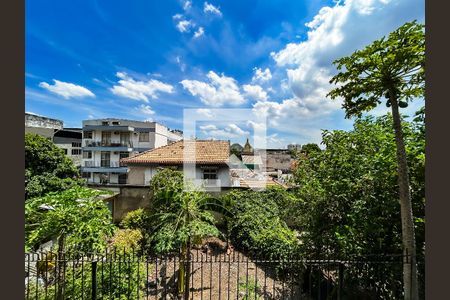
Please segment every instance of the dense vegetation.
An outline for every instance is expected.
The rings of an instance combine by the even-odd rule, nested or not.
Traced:
[[[26,199],[42,196],[49,192],[62,191],[72,187],[82,185],[78,170],[71,160],[66,156],[62,150],[53,144],[51,140],[39,135],[30,133],[25,133],[25,195]]]

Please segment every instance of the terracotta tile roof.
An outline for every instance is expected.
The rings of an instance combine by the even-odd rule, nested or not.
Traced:
[[[200,164],[227,164],[229,157],[229,141],[209,140],[189,140],[185,141],[180,141],[140,153],[134,156],[127,158],[121,159],[121,162],[125,164],[183,164],[183,162],[188,162]],[[184,158],[185,146],[187,151],[186,159]]]

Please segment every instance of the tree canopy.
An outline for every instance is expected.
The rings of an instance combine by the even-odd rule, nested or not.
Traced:
[[[61,191],[77,185],[82,185],[82,181],[80,178],[78,169],[73,163],[71,159],[66,156],[62,150],[53,144],[51,140],[36,134],[26,133],[25,136],[25,186],[26,198],[42,196],[49,192],[56,191]]]

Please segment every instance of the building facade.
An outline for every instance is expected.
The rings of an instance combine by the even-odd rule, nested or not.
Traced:
[[[170,167],[182,171],[185,164],[189,164],[191,174],[194,184],[198,186],[202,186],[207,190],[214,190],[218,188],[231,186],[230,174],[228,165],[230,141],[206,140],[191,140],[189,141],[179,141],[170,145],[150,150],[132,157],[122,159],[122,163],[128,166],[130,169],[128,180],[129,184],[134,185],[149,185],[151,179],[161,168]],[[192,152],[186,157],[185,148],[192,149]]]
[[[126,184],[128,176],[128,167],[121,164],[120,160],[137,154],[144,151],[161,147],[180,140],[183,137],[179,131],[172,131],[160,124],[155,122],[146,122],[110,118],[106,119],[84,120],[83,125],[82,152],[82,165],[81,169],[83,177],[90,183],[95,184]]]
[[[82,132],[81,128],[65,128],[55,132],[53,137],[53,141],[55,145],[62,149],[67,156],[72,159],[72,160],[77,167],[81,167],[82,153]]]

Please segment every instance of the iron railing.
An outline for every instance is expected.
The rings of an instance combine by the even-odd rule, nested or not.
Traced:
[[[109,141],[91,140],[85,140],[84,142],[84,146],[87,147],[125,147],[132,148],[133,146],[133,142],[131,141]]]
[[[169,255],[161,257],[138,255],[130,251],[120,251],[114,250],[100,255],[94,254],[65,253],[58,256],[57,252],[27,253],[25,257],[25,299],[184,299],[185,293],[180,294],[178,285],[180,265],[190,271],[183,279],[189,283],[189,299],[246,299],[402,299],[402,266],[405,261],[402,256],[379,256],[350,258],[345,260],[292,258],[283,260],[274,260],[251,258],[236,251],[225,253],[205,253],[199,250],[194,250],[188,260],[180,259],[180,255]]]

